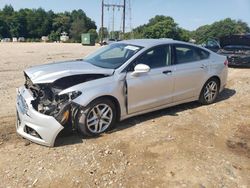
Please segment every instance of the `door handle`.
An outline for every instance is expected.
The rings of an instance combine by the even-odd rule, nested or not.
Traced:
[[[204,69],[208,67],[207,66],[206,64],[202,64],[200,68]]]
[[[169,74],[173,72],[171,70],[167,70],[162,72],[164,74]]]

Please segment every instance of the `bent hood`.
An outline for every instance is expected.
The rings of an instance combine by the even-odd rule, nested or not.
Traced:
[[[83,61],[81,60],[77,60],[75,61],[71,61],[55,63],[36,66],[29,68],[24,71],[30,79],[34,84],[45,83],[52,83],[57,80],[64,77],[68,76],[86,74],[95,74],[112,75],[114,71],[114,69],[107,69],[98,67],[91,64]]]

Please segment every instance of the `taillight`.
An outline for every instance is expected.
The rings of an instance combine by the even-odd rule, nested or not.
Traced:
[[[226,59],[224,63],[225,66],[228,66],[228,60]]]

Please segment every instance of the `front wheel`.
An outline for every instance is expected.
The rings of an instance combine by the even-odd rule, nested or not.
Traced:
[[[116,118],[116,113],[115,106],[112,101],[111,101],[107,99],[99,99],[89,104],[86,110],[81,110],[78,115],[77,121],[78,125],[78,129],[83,135],[88,136],[97,136],[102,133],[110,129],[114,126]]]
[[[199,101],[202,104],[207,105],[213,103],[216,99],[218,95],[219,91],[219,82],[216,78],[212,78],[208,80],[204,85],[202,90],[200,94]]]

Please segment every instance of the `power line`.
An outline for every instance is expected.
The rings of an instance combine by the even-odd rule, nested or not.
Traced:
[[[102,0],[102,7],[101,24],[101,45],[103,42],[103,36],[104,20],[104,8],[108,7],[108,12],[110,8],[111,8],[113,12],[112,27],[113,33],[114,31],[114,15],[115,9],[119,9],[117,10],[123,9],[123,27],[122,32],[123,30],[123,36],[125,33],[125,24],[126,20],[125,22],[126,16],[126,0],[123,0],[123,4],[109,3],[105,3],[104,0]]]

